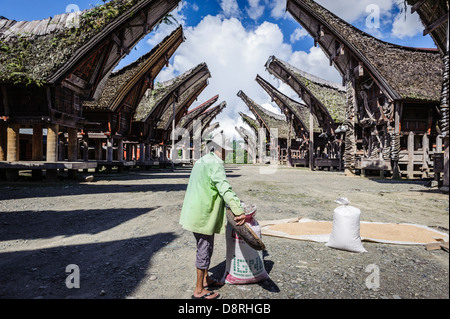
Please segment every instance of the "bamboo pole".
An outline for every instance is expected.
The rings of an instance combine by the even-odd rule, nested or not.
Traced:
[[[0,161],[6,161],[7,155],[7,126],[2,124],[0,124]]]
[[[19,160],[19,134],[20,126],[16,124],[12,124],[8,126],[7,131],[7,161],[10,162],[14,162]]]
[[[47,137],[47,142],[46,161],[49,162],[57,162],[58,156],[58,137],[59,125],[51,124],[49,126],[48,124]]]

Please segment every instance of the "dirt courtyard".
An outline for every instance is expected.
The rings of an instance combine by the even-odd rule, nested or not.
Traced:
[[[122,173],[97,173],[91,183],[65,180],[51,184],[36,182],[0,182],[0,298],[53,299],[77,298],[190,299],[195,281],[195,236],[180,227],[178,221],[190,172],[190,167],[177,167],[173,173],[170,169],[133,170]],[[449,254],[442,250],[428,251],[422,246],[393,245],[363,242],[368,253],[359,254],[328,248],[322,243],[294,240],[265,236],[264,265],[271,278],[259,284],[243,285],[226,285],[218,290],[224,299],[346,298],[407,299],[449,298]],[[448,233],[449,223],[449,194],[442,194],[425,181],[397,181],[344,176],[343,172],[311,171],[304,168],[279,167],[273,174],[261,174],[261,165],[226,165],[228,179],[240,200],[258,207],[256,219],[260,221],[298,217],[305,217],[317,220],[332,220],[337,197],[347,197],[351,205],[361,209],[361,221],[420,224]],[[210,274],[220,280],[225,269],[226,247],[224,235],[217,235]],[[371,274],[365,271],[368,265],[376,265],[380,270],[379,288],[369,290],[365,280]],[[79,287],[68,288],[66,281],[75,266],[79,275]]]

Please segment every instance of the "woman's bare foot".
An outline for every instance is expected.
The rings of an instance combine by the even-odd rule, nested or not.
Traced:
[[[220,296],[219,293],[209,291],[205,289],[204,289],[199,293],[198,294],[195,290],[194,293],[192,296],[192,299],[215,299],[219,297]]]
[[[209,287],[221,287],[225,284],[223,282],[217,281],[213,279],[208,276],[204,281],[203,284],[204,288]]]

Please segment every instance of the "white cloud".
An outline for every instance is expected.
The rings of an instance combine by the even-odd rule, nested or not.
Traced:
[[[211,73],[210,83],[191,107],[195,107],[219,93],[219,102],[226,101],[227,107],[222,114],[215,120],[220,121],[221,127],[227,135],[235,135],[235,126],[246,126],[242,123],[238,112],[251,113],[243,101],[236,94],[241,90],[257,103],[275,113],[281,113],[276,104],[272,103],[268,95],[255,80],[258,74],[278,87],[283,90],[288,91],[286,85],[280,81],[275,80],[265,69],[265,64],[270,56],[274,55],[301,69],[326,79],[341,82],[340,77],[335,68],[329,66],[329,62],[320,48],[313,48],[308,52],[299,51],[293,52],[291,45],[285,42],[283,34],[278,25],[268,22],[264,22],[255,29],[247,30],[237,18],[224,18],[222,14],[215,16],[208,15],[196,26],[183,28],[186,40],[178,49],[169,67],[164,69],[155,81],[165,81],[194,67],[200,63],[206,62]],[[289,96],[299,101],[299,98],[290,92]],[[300,29],[299,31],[294,37],[303,35]]]
[[[307,31],[304,29],[300,27],[298,28],[296,28],[296,29],[292,34],[290,38],[290,42],[293,43],[301,39],[301,38],[305,37],[309,35]]]
[[[152,48],[157,45],[169,34],[179,25],[185,26],[185,22],[186,18],[181,12],[186,4],[186,2],[182,2],[171,14],[178,24],[171,24],[173,25],[161,23],[156,31],[154,30],[147,36],[146,41]]]
[[[239,7],[237,0],[221,0],[220,5],[223,11],[223,13],[225,16],[226,17],[235,17],[240,16],[241,13]]]
[[[264,5],[260,5],[260,0],[248,0],[249,4],[249,7],[246,8],[246,11],[250,18],[256,21],[258,19],[264,14],[265,7]]]
[[[219,101],[227,101],[227,108],[218,118],[221,122],[221,127],[227,125],[225,132],[235,132],[234,127],[238,122],[239,117],[238,112],[250,113],[247,107],[236,94],[241,90],[258,103],[262,104],[267,102],[268,96],[255,80],[257,74],[270,76],[265,69],[265,64],[271,55],[287,60],[292,55],[292,47],[283,41],[283,34],[277,24],[265,22],[254,30],[246,30],[240,21],[236,18],[224,19],[222,15],[216,16],[206,16],[196,27],[185,27],[185,33],[186,41],[180,46],[170,67],[161,72],[156,81],[167,80],[201,63],[206,62],[212,76],[209,80],[209,84],[192,107],[199,105],[216,94],[220,94]]]
[[[286,17],[287,13],[286,12],[286,5],[287,1],[285,0],[276,0],[274,1],[270,1],[270,4],[272,8],[271,15],[272,18],[278,19]]]
[[[413,37],[423,32],[424,28],[419,16],[417,13],[411,14],[409,9],[407,12],[401,12],[396,16],[394,21],[392,25],[392,36],[398,38],[402,39],[406,37]]]
[[[322,50],[318,47],[312,47],[308,53],[303,51],[298,51],[294,52],[287,62],[293,66],[304,71],[322,78],[333,82],[342,83],[342,78],[341,76],[334,66],[330,66],[329,60],[325,55]]]

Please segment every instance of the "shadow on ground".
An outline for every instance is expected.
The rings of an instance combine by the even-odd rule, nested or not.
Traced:
[[[134,291],[138,285],[148,277],[146,271],[151,263],[152,256],[158,251],[178,237],[173,233],[159,233],[154,235],[124,240],[59,247],[27,251],[0,253],[0,298],[21,299],[41,298],[50,299],[81,298],[85,299],[102,298],[112,298],[117,299],[124,298]],[[79,269],[79,288],[69,289],[66,285],[66,277],[73,275],[71,271],[66,273],[67,265],[76,265]]]

